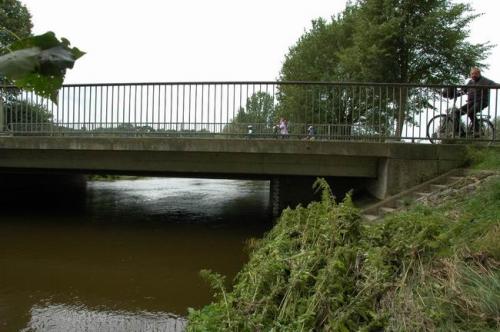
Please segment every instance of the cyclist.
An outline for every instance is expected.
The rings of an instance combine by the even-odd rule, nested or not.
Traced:
[[[459,132],[460,120],[461,115],[467,114],[471,122],[475,136],[480,134],[479,124],[477,123],[475,114],[478,113],[489,106],[489,97],[490,93],[489,88],[478,88],[475,86],[487,86],[496,84],[494,82],[481,75],[480,69],[476,67],[472,67],[470,73],[470,79],[466,87],[458,94],[461,95],[467,94],[467,100],[465,104],[455,111],[454,118],[455,132]]]

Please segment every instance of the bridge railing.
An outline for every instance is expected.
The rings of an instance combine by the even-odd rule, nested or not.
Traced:
[[[22,91],[13,87],[0,87],[0,132],[15,135],[118,136],[164,136],[222,138],[278,138],[382,141],[392,139],[420,142],[428,142],[428,135],[438,135],[446,118],[439,118],[428,126],[432,118],[451,109],[455,100],[442,97],[443,89],[447,91],[466,88],[461,86],[402,84],[322,82],[184,82],[178,83],[82,84],[78,85],[66,85],[61,89],[56,103],[28,91]],[[489,119],[495,128],[499,122],[498,103],[498,85],[477,88],[473,97],[478,100],[481,116]],[[448,140],[492,139],[466,132],[454,135]],[[288,135],[282,135],[276,127],[281,118],[285,118],[288,128]],[[467,108],[467,95],[458,95],[454,106]],[[463,115],[462,119],[465,129],[470,123],[470,119]]]

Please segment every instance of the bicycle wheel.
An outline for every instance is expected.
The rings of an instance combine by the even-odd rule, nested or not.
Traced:
[[[454,131],[453,120],[449,116],[443,115],[437,115],[430,120],[427,125],[426,131],[429,141],[433,144],[444,144],[450,142],[454,137]]]
[[[488,144],[489,144],[495,140],[495,130],[494,126],[489,120],[485,119],[479,119],[480,126],[481,130],[480,136],[478,139]]]

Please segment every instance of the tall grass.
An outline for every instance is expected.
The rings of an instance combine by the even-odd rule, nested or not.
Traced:
[[[481,147],[469,146],[467,152],[469,161],[473,169],[488,170],[493,170],[500,171],[500,146],[485,147]]]

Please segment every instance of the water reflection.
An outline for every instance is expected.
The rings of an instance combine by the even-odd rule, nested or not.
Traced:
[[[23,199],[3,208],[5,212],[0,220],[0,331],[66,331],[65,326],[78,326],[82,317],[101,317],[103,322],[135,322],[132,324],[151,324],[153,332],[157,322],[169,322],[173,315],[184,315],[188,307],[199,307],[211,301],[210,289],[197,275],[202,268],[211,268],[232,278],[245,262],[244,243],[249,237],[260,237],[270,226],[268,203],[268,184],[264,182],[185,179],[144,179],[132,181],[104,182],[90,182],[82,203],[68,193],[62,196],[39,197],[37,205]],[[131,329],[109,328],[109,331],[136,331],[131,324]],[[97,330],[82,323],[84,328],[73,331]],[[145,318],[156,317],[153,323]],[[63,317],[70,321],[61,323]],[[104,317],[114,317],[111,321]]]
[[[91,207],[107,220],[137,220],[140,214],[142,221],[161,221],[189,223],[210,223],[217,221],[245,222],[255,220],[254,218],[268,218],[268,183],[260,181],[249,181],[202,179],[181,179],[147,179],[130,181],[108,182],[96,182],[91,184],[88,191]],[[103,205],[107,209],[102,209]]]
[[[60,304],[44,306],[36,305],[31,309],[31,318],[27,327],[21,330],[23,332],[33,332],[37,331],[50,332],[89,331],[139,331],[150,332],[155,331],[174,332],[183,331],[186,325],[185,320],[176,316],[159,312],[126,312],[100,311],[90,310],[82,306],[69,306]]]

